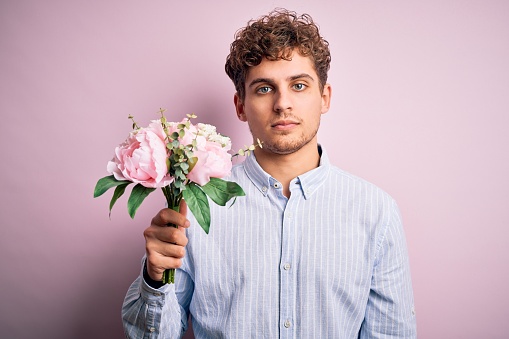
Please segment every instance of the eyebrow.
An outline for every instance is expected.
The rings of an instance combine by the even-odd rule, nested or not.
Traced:
[[[275,83],[273,79],[267,78],[257,78],[250,82],[250,83],[248,87],[251,87],[257,84],[261,83],[265,83],[273,85]],[[308,79],[312,81],[316,80],[313,77],[306,73],[302,73],[300,74],[294,75],[287,78],[287,80],[292,81],[303,78],[304,78]]]

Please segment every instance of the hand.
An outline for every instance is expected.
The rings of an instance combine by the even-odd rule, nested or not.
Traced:
[[[185,247],[188,242],[185,232],[185,228],[189,228],[190,224],[186,218],[187,210],[187,206],[183,200],[180,206],[180,213],[167,208],[163,209],[153,218],[150,226],[144,231],[144,235],[146,242],[147,272],[151,279],[155,281],[161,281],[163,273],[165,269],[176,268],[180,267],[185,253]],[[174,224],[179,226],[178,228],[172,227],[168,227],[167,224]]]

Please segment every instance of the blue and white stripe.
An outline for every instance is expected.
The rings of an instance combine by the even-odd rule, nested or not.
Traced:
[[[416,338],[416,327],[407,250],[399,211],[393,199],[377,187],[331,165],[324,150],[319,167],[293,180],[289,200],[283,196],[281,185],[261,169],[254,156],[248,157],[243,164],[235,166],[230,177],[244,188],[247,196],[239,198],[232,207],[222,207],[211,204],[212,225],[208,235],[190,218],[193,225],[188,230],[189,243],[182,268],[177,271],[176,284],[153,290],[138,277],[129,290],[123,308],[124,327],[128,338],[177,338],[185,332],[187,315],[191,313],[195,338],[359,338],[397,338]]]

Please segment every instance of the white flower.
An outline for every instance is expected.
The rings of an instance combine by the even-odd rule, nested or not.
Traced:
[[[217,143],[221,145],[221,147],[225,148],[228,150],[232,149],[231,148],[231,141],[229,137],[220,134],[216,132],[216,127],[210,124],[198,123],[197,126],[198,130],[198,134],[203,136],[209,141]]]

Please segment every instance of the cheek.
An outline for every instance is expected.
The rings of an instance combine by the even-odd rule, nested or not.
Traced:
[[[258,106],[252,104],[248,106],[245,106],[244,117],[245,121],[246,121],[251,125],[255,125],[262,124],[265,119],[266,113],[265,115],[266,110],[262,109]]]
[[[254,119],[250,118],[252,119],[247,119],[247,122],[250,130],[252,131],[256,131],[260,130],[260,122],[255,119]]]

